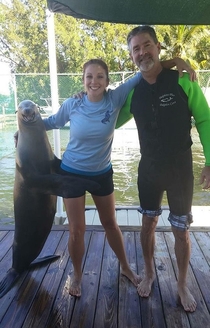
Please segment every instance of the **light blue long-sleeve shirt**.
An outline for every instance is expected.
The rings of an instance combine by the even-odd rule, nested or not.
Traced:
[[[142,75],[139,73],[125,83],[113,90],[109,90],[105,92],[102,100],[98,102],[90,102],[86,94],[82,99],[70,98],[64,101],[57,113],[43,120],[47,130],[60,128],[70,121],[70,138],[67,146],[62,158],[62,162],[61,167],[70,172],[87,175],[96,175],[108,171],[111,166],[111,150],[116,122],[119,112],[125,101],[130,91],[137,85]]]

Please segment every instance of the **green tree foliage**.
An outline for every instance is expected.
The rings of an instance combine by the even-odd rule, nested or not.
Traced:
[[[135,25],[130,25],[109,23],[105,23],[93,21],[86,21],[88,20],[82,22],[82,27],[86,34],[86,36],[84,39],[84,45],[88,52],[86,55],[86,60],[95,57],[99,57],[106,61],[111,71],[115,72],[119,71],[128,70],[126,71],[134,70],[134,66],[130,60],[126,41],[127,35],[134,26]]]
[[[165,50],[165,56],[162,56],[168,58],[177,56],[181,57],[189,62],[194,69],[210,69],[209,53],[210,45],[210,29],[208,26],[198,25],[193,26],[181,25],[165,25],[163,26],[156,26],[156,30],[159,40],[163,43]]]
[[[15,0],[7,1],[8,5],[1,3],[0,6],[1,17],[0,22],[0,51],[1,55],[10,60],[12,70],[16,72],[26,73],[29,72],[39,72],[48,71],[47,50],[47,32],[45,16],[45,1],[40,1],[38,7],[33,0],[25,1]]]
[[[50,97],[50,77],[43,74],[49,72],[49,62],[47,28],[46,11],[46,0],[35,1],[33,0],[2,0],[0,4],[0,56],[11,63],[10,64],[13,73],[43,73],[42,75],[36,76],[16,76],[16,80],[18,100],[26,98],[30,98],[41,105],[45,105],[44,102],[40,104],[40,99]],[[66,95],[71,95],[82,88],[82,83],[81,76],[76,75],[76,73],[81,73],[84,62],[92,58],[102,58],[108,65],[110,72],[129,71],[133,71],[137,69],[130,59],[126,42],[127,34],[135,25],[107,23],[90,20],[82,20],[60,14],[55,14],[54,17],[56,48],[57,68],[57,73],[74,73],[74,76],[58,77],[59,98],[66,98]],[[161,59],[170,58],[176,56],[180,56],[184,59],[189,60],[190,64],[196,69],[210,69],[210,26],[204,26],[166,25],[164,26],[155,26],[159,39],[164,46],[164,50],[161,51]],[[111,84],[116,80],[116,76],[111,76]],[[119,81],[119,74],[117,78]]]
[[[126,38],[127,34],[133,26],[129,25],[104,23],[94,21],[82,20],[60,14],[54,14],[56,46],[57,68],[58,73],[77,73],[82,71],[83,63],[91,58],[101,58],[106,61],[111,71],[133,70],[134,68],[129,58],[126,42]],[[0,30],[1,34],[0,41],[0,54],[10,61],[12,70],[17,73],[45,73],[49,71],[48,45],[47,34],[46,9],[46,1],[42,0],[38,2],[31,0],[26,1],[22,0],[11,0],[8,5],[0,3]]]
[[[129,57],[126,42],[127,33],[135,26],[123,24],[105,23],[89,20],[76,19],[72,17],[61,14],[54,14],[55,27],[57,68],[58,73],[76,73],[81,72],[83,63],[91,58],[98,57],[104,59],[108,64],[110,71],[128,71],[136,69]],[[10,60],[11,66],[16,73],[45,73],[49,71],[48,45],[47,34],[46,9],[46,0],[35,1],[33,0],[11,0],[0,3],[0,55]],[[210,68],[209,55],[210,37],[209,39],[210,29],[206,26],[165,25],[155,27],[160,40],[164,44],[166,49],[164,55],[168,58],[175,56],[181,56],[182,58],[191,60],[191,64],[196,68]]]

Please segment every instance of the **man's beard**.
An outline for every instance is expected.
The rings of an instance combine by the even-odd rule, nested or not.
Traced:
[[[154,62],[152,58],[147,58],[149,59],[144,60],[139,63],[139,67],[140,71],[144,72],[148,72],[149,71],[153,68],[154,64]]]

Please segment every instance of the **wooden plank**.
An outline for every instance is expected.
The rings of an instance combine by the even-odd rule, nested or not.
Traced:
[[[0,260],[2,260],[2,259],[7,253],[10,249],[12,245],[14,236],[14,232],[13,231],[9,232],[8,233],[4,231],[4,232],[1,233],[1,237],[2,237],[0,241],[1,242],[0,253]]]
[[[91,225],[95,224],[92,222],[94,222],[94,218],[96,210],[94,209],[89,209],[91,210],[86,210],[85,213],[85,217],[86,223],[87,225]]]
[[[68,226],[54,226],[43,249],[42,256],[53,252],[61,255],[59,260],[44,267],[38,267],[23,274],[15,287],[1,299],[0,316],[0,327],[5,328],[9,327],[22,328],[36,327],[43,328],[64,328],[68,327],[75,328],[126,328],[130,327],[147,328],[153,327],[158,328],[201,328],[209,326],[210,318],[210,296],[209,292],[210,278],[210,228],[199,227],[199,231],[194,231],[195,227],[191,229],[192,253],[187,277],[189,287],[195,297],[198,304],[197,309],[194,313],[187,313],[183,310],[177,295],[177,265],[174,250],[174,237],[168,226],[162,227],[157,227],[156,238],[156,246],[154,260],[156,268],[156,276],[150,297],[142,298],[138,295],[136,289],[128,279],[120,275],[118,259],[110,247],[105,237],[105,233],[102,226],[87,225],[85,235],[85,252],[83,264],[82,296],[79,300],[69,295],[70,275],[74,269],[68,253]],[[138,226],[120,226],[123,235],[126,252],[131,268],[142,275],[144,266]],[[13,240],[14,228],[9,233],[3,229],[0,252],[2,256],[0,271],[0,281],[11,264],[11,245]],[[2,249],[6,250],[1,253]]]
[[[157,227],[160,226],[158,227],[163,226],[165,225],[165,223],[161,215],[158,217],[158,220]]]
[[[129,327],[136,328],[141,328],[141,324],[139,319],[140,317],[140,306],[139,297],[135,286],[129,281],[127,277],[120,275],[119,284],[119,310],[118,319],[119,317],[118,327],[125,328]],[[126,253],[128,261],[132,269],[137,273],[136,257],[135,240],[135,236],[134,232],[123,232],[123,235]]]
[[[209,321],[210,319],[209,314],[199,287],[197,281],[197,280],[194,275],[195,268],[193,266],[193,271],[192,268],[192,263],[188,268],[187,280],[187,284],[190,290],[193,294],[195,298],[197,303],[197,307],[195,312],[193,313],[187,313],[188,319],[190,323],[190,327],[193,328],[204,327],[208,327]],[[172,233],[164,233],[167,243],[168,248],[170,252],[171,262],[173,266],[176,273],[176,276],[178,276],[178,272],[176,259],[174,249],[174,238]],[[191,233],[192,243],[192,251],[190,263],[191,263],[192,258],[197,257],[193,250],[200,248],[197,244]],[[184,311],[182,307],[180,306],[181,310]],[[201,255],[200,253],[199,256]]]
[[[161,216],[163,223],[164,226],[171,226],[169,220],[168,222],[169,210],[167,209],[163,209]]]
[[[138,211],[137,211],[139,216],[140,224],[141,227],[142,225],[142,214]]]
[[[104,241],[105,233],[103,232],[97,232],[97,233],[93,231],[90,242],[88,250],[88,255],[85,262],[84,267],[83,273],[82,288],[83,293],[81,298],[77,298],[70,325],[71,328],[76,328],[80,327],[85,328],[89,328],[93,327],[94,318],[96,302],[97,298],[98,288],[100,276],[101,264],[103,256]]]
[[[99,228],[99,226],[103,228],[101,229],[104,229],[101,223],[98,211],[96,209],[94,218],[93,222],[94,227],[95,226],[98,226]],[[116,215],[117,211],[115,211],[115,216],[117,221],[117,213]]]
[[[208,232],[196,232],[196,230],[193,234],[202,251],[203,255],[204,255],[207,262],[210,267],[210,233]]]
[[[1,297],[0,316],[0,324],[4,316],[12,301],[15,294],[16,292],[14,287],[13,289],[8,292],[2,299]],[[4,278],[8,270],[11,268],[12,264],[12,250],[10,247],[10,249],[6,254],[1,261],[0,270],[0,282]],[[13,237],[11,240],[12,243],[13,239]],[[2,243],[3,243],[2,241],[1,245],[2,247]]]
[[[0,241],[7,235],[8,231],[0,231]]]
[[[140,305],[141,317],[140,315],[142,326],[144,328],[150,327],[161,328],[166,328],[162,306],[162,304],[160,292],[158,286],[158,282],[157,278],[156,278],[153,284],[153,289],[151,295],[147,298],[143,298],[139,296],[140,300]],[[141,278],[144,276],[144,263],[142,249],[140,241],[140,234],[139,232],[135,232],[135,244],[137,256],[137,261],[138,273],[140,274]]]
[[[202,235],[197,233],[191,233],[190,235],[192,244],[192,251],[191,258],[190,262],[200,290],[201,290],[204,301],[209,312],[210,312],[210,295],[209,291],[210,281],[209,254],[210,247],[209,238],[209,233],[202,233]],[[196,295],[197,299],[198,295]],[[209,315],[209,319],[210,321],[210,317]],[[200,314],[203,315],[203,313]],[[202,323],[205,324],[205,322]],[[202,302],[203,304],[203,299]],[[206,310],[205,313],[206,315]]]
[[[115,254],[109,245],[107,239],[106,239],[101,270],[101,274],[99,288],[98,293],[96,310],[94,322],[94,327],[107,328],[115,328],[119,325],[117,325],[118,318],[117,314],[118,310],[118,300],[119,294],[118,290],[119,272],[119,262]]]
[[[136,210],[130,210],[126,211],[128,212],[128,225],[131,226],[129,225],[140,227],[141,223],[140,222],[140,218],[139,214],[141,214]]]
[[[6,295],[1,298],[0,315],[0,322],[2,321],[14,298],[17,292],[17,291],[23,282],[28,273],[29,272],[26,272],[22,274],[20,278],[16,284]],[[1,261],[0,272],[0,281],[4,278],[7,272],[11,267],[12,265],[12,248],[10,247],[7,252],[6,254]],[[14,228],[13,231],[11,231],[5,236],[12,239],[9,240],[11,241],[7,241],[7,245],[12,245],[14,236]],[[1,245],[2,250],[4,247],[4,241],[6,240],[2,240]]]
[[[69,258],[68,249],[68,242],[69,234],[68,232],[64,232],[55,253],[61,257],[56,261],[50,265],[43,279],[42,284],[40,288],[37,293],[36,297],[27,315],[22,328],[35,327],[43,328],[47,326],[47,321],[50,314],[51,308],[52,308],[57,291],[59,288],[63,274]]]
[[[61,282],[57,291],[57,294],[52,308],[50,313],[46,327],[53,328],[63,328],[70,327],[70,324],[73,311],[75,307],[76,301],[77,298],[69,295],[69,290],[71,279],[71,275],[73,271],[73,265],[70,257],[68,252],[64,255],[68,257],[67,265],[64,270],[64,273]],[[85,231],[85,253],[83,258],[83,262],[82,266],[84,267],[84,263],[87,256],[88,247],[92,233],[92,231]],[[85,293],[84,289],[82,292]]]
[[[94,208],[92,209],[86,209],[85,212],[85,221],[87,225],[94,225],[94,218],[96,213],[96,209]],[[66,218],[63,224],[66,225],[68,225],[68,218]]]
[[[93,220],[93,225],[101,225],[101,223],[98,212],[96,209],[95,214]]]
[[[19,280],[16,287],[15,285],[16,297],[12,301],[1,323],[2,327],[15,327],[17,328],[22,327],[26,316],[29,310],[33,303],[34,299],[49,265],[44,266],[38,266],[34,268],[34,270],[29,272],[26,276],[24,281]],[[41,256],[45,256],[50,254],[54,254],[59,240],[63,232],[51,232],[40,255]],[[5,298],[9,296],[9,294],[4,296]],[[14,293],[14,289],[12,292]],[[21,304],[21,306],[18,305]]]
[[[159,287],[161,291],[161,295],[164,312],[167,328],[179,328],[181,327],[190,328],[189,322],[186,313],[182,307],[177,303],[177,297],[176,278],[173,266],[170,259],[170,255],[168,250],[164,236],[164,233],[160,232],[156,232],[156,242],[155,255],[154,257],[155,261],[156,271],[159,283]]]
[[[116,212],[116,216],[118,225],[128,225],[128,211],[125,209],[121,209],[123,210],[117,210]]]
[[[6,231],[7,232],[12,230],[13,231],[14,231],[15,225],[14,224],[10,224],[4,225],[6,224],[0,224],[0,231],[3,231],[1,232]]]
[[[210,227],[206,226],[200,227],[202,226],[197,226],[195,227],[190,227],[190,231],[203,232],[210,232]],[[86,225],[86,230],[93,230],[104,231],[104,229],[102,225]],[[171,232],[171,226],[160,226],[156,227],[156,229],[157,232]],[[136,231],[137,229],[137,227],[136,226],[132,226],[124,225],[126,226],[121,225],[120,228],[123,231]],[[68,230],[68,225],[60,225],[58,226],[53,224],[52,231],[64,230]],[[140,227],[140,231],[141,229],[141,225]]]

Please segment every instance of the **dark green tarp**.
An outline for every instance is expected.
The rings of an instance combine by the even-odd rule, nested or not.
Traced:
[[[61,0],[57,1],[51,0],[47,0],[49,10],[55,13],[57,12],[72,16],[76,18],[81,18],[102,21],[119,23],[134,24],[166,25],[210,25],[210,0]]]

